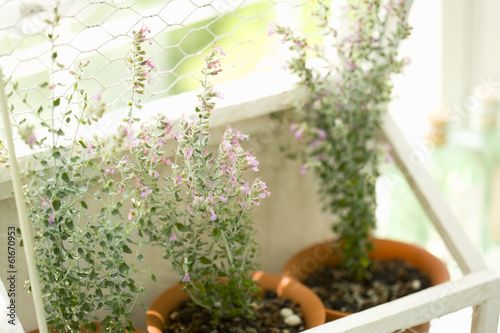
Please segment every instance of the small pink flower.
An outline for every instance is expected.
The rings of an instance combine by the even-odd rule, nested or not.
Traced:
[[[221,195],[217,197],[218,199],[224,202],[227,202],[228,201],[227,198],[222,195]]]
[[[181,176],[177,176],[175,177],[177,181],[176,183],[177,185],[181,185],[182,183],[182,177]]]
[[[95,146],[91,144],[91,146],[90,144],[87,150],[87,154],[90,154],[93,148],[95,148]]]
[[[313,140],[310,144],[311,147],[314,148],[319,144],[319,141],[317,140]]]
[[[101,92],[99,92],[95,94],[91,97],[91,99],[96,101],[100,101],[102,97]]]
[[[128,220],[132,220],[133,219],[133,215],[134,215],[133,209],[130,209],[128,216]]]
[[[251,191],[250,187],[247,185],[249,185],[248,183],[244,183],[240,188],[243,194],[244,195],[248,195]]]
[[[210,207],[210,211],[211,215],[210,219],[211,221],[215,221],[217,218],[216,213],[215,215],[214,208],[212,207]]]
[[[31,148],[33,147],[36,142],[36,135],[33,131],[30,136],[27,138],[26,142],[30,147]]]
[[[259,163],[256,158],[256,157],[251,154],[252,153],[247,152],[247,154],[245,158],[247,162],[248,167],[254,171],[259,171],[258,167]]]
[[[103,176],[105,177],[109,174],[108,173],[114,174],[116,173],[116,169],[115,168],[111,168],[107,167],[104,170],[105,172]]]
[[[136,180],[136,185],[139,187],[141,187],[141,182],[139,178],[139,176],[138,178],[135,174],[134,177]]]
[[[306,173],[307,169],[307,164],[305,164],[301,167],[300,172],[300,174],[304,175]]]
[[[236,188],[236,180],[235,178],[232,170],[230,170],[229,174],[231,182],[234,188],[235,186]]]
[[[186,272],[184,278],[183,277],[182,282],[188,282],[192,281],[190,279],[189,273]]]
[[[55,218],[55,210],[51,201],[49,204],[52,210],[52,212],[49,216],[49,227],[52,224]]]
[[[52,224],[55,218],[55,213],[51,213],[49,216],[49,226]]]
[[[176,236],[173,234],[171,234],[169,240],[172,241],[176,240]]]
[[[149,59],[146,61],[146,65],[150,68],[150,71],[158,69],[156,67],[156,66],[151,59]]]
[[[323,140],[326,139],[327,134],[325,133],[327,132],[321,129],[317,129],[316,131],[319,139]]]
[[[184,159],[189,159],[193,154],[193,149],[189,148],[187,149],[186,149],[184,157],[186,158]]]
[[[122,194],[124,190],[123,186],[121,185],[119,185],[119,194]]]
[[[186,205],[188,209],[191,216],[194,216],[195,215],[192,207],[189,203]]]
[[[143,191],[140,195],[140,198],[143,199],[147,197],[149,197],[147,196],[153,192],[153,190],[148,188],[148,186],[144,186],[140,189]]]
[[[296,139],[300,142],[303,140],[303,129],[304,131],[303,127],[299,127],[295,132],[295,134],[294,134]]]
[[[270,36],[277,33],[277,28],[276,24],[272,23],[268,26],[268,36]]]
[[[149,41],[150,46],[152,43],[150,39],[148,38],[146,38],[146,34],[150,33],[150,29],[145,26],[144,23],[142,27],[140,30],[137,34],[137,38],[138,37],[140,41]]]

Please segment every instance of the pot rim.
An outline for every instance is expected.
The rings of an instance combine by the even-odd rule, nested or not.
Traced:
[[[304,318],[307,329],[317,326],[325,323],[326,314],[324,306],[322,302],[317,295],[303,284],[287,276],[273,274],[262,271],[257,271],[253,273],[253,279],[259,282],[263,290],[276,290],[279,297],[283,296],[301,305]],[[182,301],[189,300],[189,296],[182,291],[182,284],[175,284],[157,296],[149,308],[146,313],[147,333],[161,333],[163,328],[166,326],[168,316]],[[179,298],[176,304],[167,305],[168,301],[175,298]]]
[[[378,260],[402,259],[420,270],[429,274],[432,286],[449,281],[450,277],[446,264],[438,258],[418,245],[394,240],[377,238],[372,240],[374,249],[369,255],[371,259]],[[282,274],[293,278],[299,281],[304,281],[311,272],[318,268],[339,263],[341,259],[340,254],[333,253],[333,245],[334,239],[330,238],[315,244],[311,245],[296,253],[286,262]],[[326,312],[327,322],[336,319],[344,317],[352,313],[326,308]]]

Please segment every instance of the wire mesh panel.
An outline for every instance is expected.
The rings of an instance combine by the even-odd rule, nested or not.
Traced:
[[[202,56],[215,43],[225,50],[224,71],[219,80],[226,81],[278,66],[281,60],[279,43],[269,37],[269,26],[276,21],[314,34],[315,25],[311,21],[311,5],[309,1],[247,0],[102,0],[2,0],[0,4],[0,64],[4,69],[4,74],[17,84],[9,101],[17,115],[35,110],[55,96],[65,96],[69,93],[73,80],[66,69],[75,69],[78,63],[89,63],[83,75],[82,85],[90,95],[101,94],[108,111],[126,107],[129,89],[126,81],[127,69],[124,59],[128,53],[132,31],[147,27],[151,33],[146,55],[157,65],[143,103],[161,97],[198,89],[199,85],[197,77],[203,62]],[[47,118],[53,115],[41,113],[40,117]],[[53,22],[56,15],[60,16],[58,23]]]

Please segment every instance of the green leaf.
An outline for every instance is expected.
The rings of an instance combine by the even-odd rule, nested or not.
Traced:
[[[126,263],[121,263],[118,269],[119,269],[119,272],[123,274],[127,272],[130,268]]]
[[[71,181],[67,173],[68,172],[63,172],[61,176],[62,180],[67,183],[70,184]]]
[[[214,240],[214,242],[217,241],[220,236],[221,232],[220,229],[214,229],[212,232],[212,236]]]
[[[142,262],[144,260],[144,256],[142,254],[138,254],[137,259]]]
[[[185,226],[181,223],[176,223],[176,228],[181,232],[185,232],[189,231],[189,228]]]
[[[80,201],[81,206],[86,209],[88,209],[88,206],[85,201]]]
[[[199,258],[199,261],[203,264],[207,264],[207,265],[212,263],[212,261],[204,256],[203,256]]]
[[[52,203],[52,205],[55,211],[58,211],[59,210],[61,206],[61,202],[60,201],[56,199],[56,201],[55,199]]]
[[[132,253],[132,251],[128,245],[124,244],[122,248],[123,252],[126,253]]]
[[[53,106],[56,107],[60,105],[60,98],[58,98],[53,101]]]
[[[155,275],[153,274],[151,274],[151,277],[152,281],[157,282],[157,279]]]
[[[114,209],[111,213],[112,213],[112,215],[119,218],[123,218],[123,217],[120,213],[118,209]]]

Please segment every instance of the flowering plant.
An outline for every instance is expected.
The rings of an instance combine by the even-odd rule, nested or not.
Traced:
[[[379,174],[378,167],[382,149],[378,148],[376,135],[381,123],[381,117],[391,97],[392,86],[390,82],[391,74],[400,72],[406,60],[398,60],[397,51],[399,41],[409,36],[410,28],[407,23],[404,0],[370,0],[364,1],[350,0],[348,17],[352,20],[350,33],[344,36],[329,25],[330,8],[326,1],[320,1],[315,13],[325,40],[332,37],[334,57],[328,55],[328,49],[318,45],[310,45],[306,39],[296,35],[291,29],[284,27],[274,27],[272,32],[279,33],[288,44],[293,56],[289,64],[289,70],[299,76],[301,85],[307,89],[308,97],[303,104],[297,106],[292,116],[290,130],[299,141],[307,145],[307,161],[300,173],[305,173],[307,169],[313,169],[320,180],[320,192],[323,196],[325,204],[334,216],[332,231],[338,235],[337,242],[343,258],[343,263],[355,279],[363,280],[368,273],[366,269],[370,263],[368,254],[372,247],[369,237],[375,226],[375,210],[376,206],[375,183]],[[318,67],[309,66],[308,60],[311,55],[320,60],[322,65]]]
[[[164,255],[181,274],[184,289],[190,296],[193,302],[209,310],[217,321],[220,317],[251,316],[252,302],[256,299],[257,291],[250,272],[256,269],[255,258],[257,245],[248,212],[270,193],[265,183],[259,178],[252,178],[248,173],[258,171],[259,163],[253,155],[240,146],[248,137],[230,126],[224,131],[221,142],[215,151],[211,143],[209,117],[215,105],[214,98],[220,95],[209,82],[209,78],[215,76],[222,71],[220,61],[224,51],[215,46],[205,58],[205,66],[202,71],[203,78],[200,82],[203,90],[198,96],[199,103],[194,118],[184,117],[175,125],[163,115],[158,116],[155,127],[151,129],[143,128],[137,133],[127,126],[123,128],[123,136],[129,148],[130,156],[139,172],[135,173],[128,189],[132,194],[134,206],[130,209],[129,220],[138,221],[153,243],[162,247]],[[169,137],[174,137],[173,157],[169,157],[166,147]],[[165,177],[160,177],[159,168],[164,168]]]
[[[28,116],[20,120],[13,114],[14,124],[18,129],[21,138],[33,151],[33,161],[24,176],[26,202],[35,233],[33,241],[37,270],[40,279],[42,296],[49,326],[60,332],[79,332],[82,326],[92,330],[97,328],[96,320],[100,319],[101,328],[107,332],[135,331],[132,321],[132,309],[139,303],[138,296],[144,293],[143,280],[139,281],[136,277],[148,272],[139,268],[138,262],[143,260],[140,250],[142,243],[135,239],[139,225],[122,217],[124,197],[123,184],[130,176],[127,167],[110,167],[119,154],[117,136],[106,139],[83,140],[78,138],[79,129],[99,119],[107,108],[99,93],[90,97],[82,83],[87,62],[78,64],[77,69],[67,72],[74,77],[74,84],[68,88],[59,82],[43,83],[42,87],[49,87],[51,98]],[[130,67],[129,79],[133,93],[143,87],[152,67],[141,61]],[[52,44],[52,67],[62,71],[63,67],[58,61],[56,41],[58,37],[55,32],[60,18],[56,7],[50,24],[52,28],[47,37]],[[144,54],[140,47],[145,32],[145,27],[134,34],[132,58],[137,59]],[[71,129],[76,130],[68,145],[66,131]],[[56,88],[68,89],[69,93],[56,96]],[[98,317],[96,311],[101,309],[107,314],[103,317]],[[19,92],[19,84],[13,83],[13,90]],[[39,121],[38,127],[33,124],[33,118]],[[24,102],[29,106],[27,97]],[[42,128],[35,133],[35,128]]]

